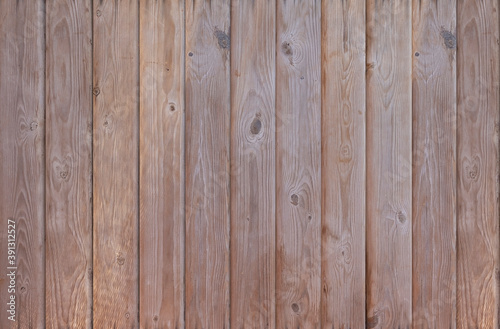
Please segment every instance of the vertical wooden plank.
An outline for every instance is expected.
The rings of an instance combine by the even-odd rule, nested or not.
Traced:
[[[455,197],[456,179],[455,161],[456,127],[456,37],[456,1],[439,1],[423,0],[413,2],[412,20],[413,24],[413,66],[412,77],[413,131],[412,144],[413,174],[412,178],[413,198],[412,218],[413,222],[413,275],[412,304],[413,328],[456,328],[456,244]]]
[[[411,132],[412,128],[411,93],[411,2],[407,0],[386,1],[371,0],[367,1],[367,109],[366,155],[367,177],[366,206],[367,210],[367,328],[409,328],[412,320],[412,199],[412,155]]]
[[[365,116],[365,0],[337,1],[327,0],[322,2],[322,150],[321,158],[322,162],[322,262],[321,266],[322,276],[321,322],[323,328],[363,328],[365,324]]]
[[[499,168],[499,129],[500,125],[499,110],[499,12],[498,1],[489,0],[479,1],[466,0],[458,1],[457,16],[457,72],[458,114],[457,137],[457,263],[457,328],[497,328],[500,324],[498,319],[500,302],[499,297],[500,274],[499,253],[499,192],[498,188]]]
[[[94,44],[93,48],[94,62],[93,89],[94,101],[93,180],[94,202],[93,235],[94,239],[93,254],[94,271],[93,282],[93,327],[98,328],[137,328],[138,324],[138,187],[138,21],[138,1],[94,1]]]
[[[43,328],[45,320],[44,273],[44,196],[45,170],[44,147],[44,1],[0,1],[0,95],[0,179],[2,183],[0,187],[0,217],[3,225],[0,237],[0,264],[3,274],[0,283],[0,299],[4,309],[0,316],[0,328]],[[13,228],[8,226],[10,220],[15,223],[15,242],[15,256],[8,259],[8,244],[12,237],[7,232]],[[7,312],[11,296],[15,296],[15,314]],[[14,292],[8,274],[11,270],[15,272],[15,285]]]
[[[276,288],[277,292],[277,328],[320,328],[321,272],[321,34],[321,2],[313,0],[295,2],[279,0],[277,7],[277,44],[278,50],[276,62],[276,108],[278,118],[287,118],[287,122],[278,129],[276,135],[276,166],[277,276]]]
[[[90,1],[78,1],[59,0],[46,2],[46,15],[46,166],[47,170],[46,201],[46,328],[91,328],[92,290],[92,215],[91,195],[92,181],[91,173],[92,133],[92,29],[91,20],[92,10]]]
[[[184,73],[184,6],[182,1],[141,1],[140,6],[140,258],[140,328],[184,328],[184,210],[183,161]]]
[[[231,328],[275,328],[275,150],[275,130],[276,126],[275,109],[275,25],[276,5],[274,1],[234,1],[231,7],[231,184]]]
[[[229,143],[230,87],[229,83],[230,41],[229,35],[230,23],[229,0],[201,0],[199,1],[187,1],[186,6],[186,169],[186,328],[229,328]]]

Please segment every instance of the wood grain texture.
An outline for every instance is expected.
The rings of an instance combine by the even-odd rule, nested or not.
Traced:
[[[45,323],[44,240],[44,194],[45,172],[44,147],[44,31],[44,1],[0,1],[0,165],[0,216],[2,224],[0,239],[0,263],[3,273],[0,279],[0,300],[4,308],[0,316],[0,328],[43,328]],[[15,221],[16,256],[14,267],[16,265],[15,322],[8,319],[7,304],[11,295],[8,291],[10,282],[7,276],[8,258],[8,219]]]
[[[275,143],[276,122],[275,103],[275,31],[276,5],[274,1],[234,1],[231,6],[231,177],[231,293],[231,328],[275,328]]]
[[[46,150],[46,315],[46,328],[91,328],[92,295],[92,159],[92,54],[91,1],[78,1],[59,0],[46,2]]]
[[[229,175],[230,99],[229,95],[230,55],[230,4],[228,0],[203,0],[186,2],[186,172],[186,328],[229,328]]]
[[[500,125],[499,110],[500,101],[499,88],[499,12],[498,2],[490,0],[480,1],[458,1],[457,16],[457,91],[458,95],[457,154],[457,252],[458,256],[457,271],[457,328],[498,328],[500,307],[499,220],[499,129]]]
[[[413,198],[412,210],[413,228],[413,273],[412,306],[413,328],[456,328],[456,215],[455,211],[456,167],[456,58],[456,1],[435,2],[430,0],[413,1],[412,23],[413,27],[413,56],[412,101],[413,108],[412,147],[413,171],[412,178]]]
[[[93,164],[93,189],[94,193],[93,216],[93,324],[94,328],[138,328],[138,322],[138,146],[138,60],[138,1],[94,1],[93,40],[94,67],[93,76],[94,113]]]
[[[140,244],[140,328],[184,328],[184,172],[183,168],[184,144],[184,51],[184,4],[180,1],[141,1],[140,7]]]
[[[410,328],[412,319],[412,193],[411,78],[411,2],[406,0],[388,1],[368,0],[367,5],[367,100],[366,164],[367,176],[366,204],[367,208],[367,270],[367,328]]]
[[[322,191],[322,247],[321,262],[322,284],[321,315],[322,328],[364,328],[365,322],[365,157],[365,1],[329,1],[322,1],[322,106],[321,131],[322,150],[321,157]]]
[[[313,0],[295,2],[279,0],[277,7],[277,44],[278,50],[276,62],[276,108],[278,118],[288,119],[276,132],[276,195],[277,247],[276,252],[277,328],[320,328],[321,272],[321,34],[321,3]]]

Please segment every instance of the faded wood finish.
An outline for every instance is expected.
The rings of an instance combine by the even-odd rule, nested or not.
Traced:
[[[500,281],[499,246],[499,145],[498,141],[500,128],[499,107],[499,13],[498,2],[493,0],[479,1],[458,1],[457,40],[458,44],[457,61],[457,91],[458,95],[457,152],[457,250],[458,257],[457,270],[457,328],[498,328],[500,307],[499,291]]]
[[[0,317],[0,328],[43,328],[45,323],[44,270],[44,185],[45,179],[44,146],[44,17],[44,6],[42,1],[0,1],[0,134],[0,212],[2,227],[0,238],[0,265],[3,272],[0,282],[0,296],[3,308]],[[11,295],[8,291],[10,283],[7,266],[16,266],[16,290],[15,295],[16,307],[15,322],[8,319],[7,304]],[[8,219],[15,221],[16,256],[14,265],[8,264]]]
[[[413,1],[413,74],[412,87],[413,135],[412,144],[413,170],[412,174],[413,196],[413,216],[413,277],[412,304],[413,328],[456,328],[456,214],[455,210],[456,168],[456,152],[455,148],[456,130],[456,1]]]
[[[287,120],[276,130],[276,219],[277,223],[276,242],[277,273],[276,294],[277,328],[320,328],[321,272],[321,74],[321,3],[313,0],[297,2],[279,0],[277,7],[277,43],[278,51],[276,61],[276,109],[278,118]]]
[[[365,157],[365,1],[335,1],[330,0],[322,2],[322,136],[321,170],[322,178],[322,252],[321,257],[322,289],[321,308],[322,328],[364,328],[365,322]]]
[[[92,0],[0,0],[0,216],[4,225],[0,235],[0,302],[5,306],[10,298],[8,270],[8,219],[16,221],[16,322],[9,321],[6,307],[0,316],[0,328],[135,328],[206,329],[459,328],[498,328],[500,324],[500,38],[499,3],[495,0],[393,0],[280,0],[114,1]]]
[[[230,247],[231,281],[230,289],[231,313],[231,328],[275,328],[275,204],[275,132],[276,127],[275,96],[275,58],[276,6],[274,1],[234,1],[231,7],[231,164],[230,172],[231,204],[231,243]]]
[[[412,319],[412,160],[411,67],[411,2],[406,0],[388,1],[368,0],[367,5],[367,71],[366,75],[367,109],[366,154],[367,178],[366,184],[367,230],[366,252],[367,262],[367,328],[410,328]]]
[[[92,129],[92,31],[91,27],[92,15],[91,1],[77,1],[59,0],[46,3],[46,152],[46,313],[46,328],[91,328],[92,296]]]
[[[138,31],[138,1],[94,1],[93,40],[93,102],[94,109],[93,134],[93,264],[93,328],[138,328],[138,322],[138,168],[138,81]]]
[[[183,68],[184,28],[183,24],[184,8],[182,3],[174,1],[142,1],[140,7],[140,189],[140,328],[184,328],[184,322],[184,176],[183,166],[184,126],[184,83]]]
[[[230,22],[230,3],[226,0],[202,0],[186,2],[186,121],[186,285],[186,328],[229,328],[229,167],[230,107],[229,88],[230,40],[229,36]]]

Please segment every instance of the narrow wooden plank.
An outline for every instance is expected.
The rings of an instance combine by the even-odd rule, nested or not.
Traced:
[[[457,16],[457,85],[458,100],[457,147],[457,271],[457,328],[499,328],[500,302],[499,289],[500,283],[499,242],[499,140],[500,121],[499,114],[500,97],[499,90],[499,9],[498,1],[489,0],[481,1],[464,0],[458,1]]]
[[[59,0],[46,2],[46,169],[46,288],[46,328],[91,328],[92,296],[92,211],[91,197],[92,179],[91,175],[92,161],[92,40],[92,14],[91,1],[80,1]]]
[[[94,111],[93,154],[93,189],[94,193],[93,218],[93,328],[138,328],[138,171],[138,22],[138,1],[94,1],[94,9],[93,30],[94,34],[93,53],[94,65],[93,78]]]
[[[277,269],[276,289],[277,328],[320,328],[321,272],[321,34],[321,2],[313,0],[295,2],[279,0],[277,7],[277,47],[279,47],[276,62],[276,109],[278,118],[287,118],[285,123],[276,131],[276,201]]]
[[[322,251],[321,258],[322,284],[321,317],[322,328],[364,328],[365,322],[365,128],[365,0],[339,1],[322,1],[322,157]]]
[[[231,177],[231,294],[231,328],[275,328],[275,144],[276,121],[275,104],[275,31],[276,5],[274,1],[236,1],[231,4]]]
[[[183,158],[184,68],[184,58],[183,54],[184,42],[184,7],[181,1],[142,1],[140,5],[140,258],[140,328],[184,328],[184,219]]]
[[[413,176],[412,180],[413,196],[412,212],[413,226],[413,273],[412,306],[413,328],[456,328],[456,234],[455,205],[456,171],[455,167],[456,123],[456,1],[441,1],[423,0],[413,2],[412,20],[413,24],[413,69],[412,78],[413,130],[412,142]]]
[[[367,119],[366,145],[367,187],[366,193],[367,221],[367,328],[409,328],[412,320],[412,160],[411,64],[411,2],[406,0],[389,1],[369,0],[367,4],[367,85],[366,89]]]
[[[2,224],[0,239],[0,264],[3,274],[0,283],[0,299],[3,308],[0,318],[0,328],[43,328],[45,321],[44,225],[44,194],[45,172],[44,141],[44,1],[0,1],[0,113],[0,182],[0,216]],[[9,259],[8,244],[15,234],[15,256]],[[10,266],[15,267],[15,287],[12,287],[10,277],[6,275],[11,272]],[[15,297],[15,313],[7,312],[11,296]],[[15,232],[9,232],[14,228],[8,226],[10,220],[15,222]]]
[[[186,328],[229,328],[229,187],[230,87],[229,83],[230,45],[230,4],[228,0],[186,1],[186,161]]]

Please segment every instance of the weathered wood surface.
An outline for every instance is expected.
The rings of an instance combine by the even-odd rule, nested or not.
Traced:
[[[138,6],[137,1],[94,1],[93,22],[93,216],[93,328],[138,328],[139,281],[138,272],[138,212],[138,165],[139,95]]]
[[[2,274],[0,281],[0,294],[2,309],[0,316],[0,328],[43,328],[45,321],[45,275],[44,271],[45,257],[44,245],[45,173],[44,148],[45,117],[44,90],[44,65],[45,59],[44,48],[44,1],[0,1],[0,176],[0,213],[2,225],[0,239],[0,263]],[[15,310],[15,322],[8,319],[7,304],[11,295],[8,291],[10,284],[7,267],[16,266]],[[8,264],[8,228],[9,219],[15,222],[15,233],[16,247],[15,264]]]
[[[388,1],[368,0],[367,5],[367,29],[366,106],[367,117],[366,122],[366,220],[367,224],[366,237],[366,252],[367,326],[371,328],[407,328],[411,326],[412,318],[412,134],[411,65],[411,1]]]
[[[45,136],[46,154],[46,257],[45,263],[46,293],[46,328],[92,328],[92,131],[92,12],[91,1],[78,1],[58,0],[46,2],[46,69],[45,73],[46,95],[46,132]]]
[[[146,1],[140,3],[140,118],[140,175],[139,179],[140,217],[140,244],[139,248],[140,274],[140,296],[139,309],[140,328],[184,328],[184,179],[183,160],[184,144],[184,78],[183,74],[184,56],[182,51],[184,47],[183,4],[173,1]]]
[[[230,160],[231,234],[230,254],[231,276],[230,300],[231,304],[231,328],[278,328],[275,324],[275,280],[276,272],[275,255],[276,223],[275,196],[276,148],[275,133],[278,125],[275,109],[275,62],[276,4],[272,1],[238,1],[232,3],[231,12],[231,152]]]
[[[321,272],[321,63],[321,3],[312,0],[296,2],[279,0],[277,4],[277,37],[276,44],[278,48],[276,62],[276,117],[285,120],[276,130],[276,279],[276,296],[277,328],[320,328]]]
[[[499,136],[500,132],[500,29],[498,1],[365,0],[243,1],[217,0],[180,1],[0,0],[0,219],[0,271],[8,270],[8,219],[17,222],[16,322],[9,321],[5,309],[0,316],[0,328],[388,328],[497,328],[500,324]],[[0,277],[0,301],[6,306],[10,281],[6,274]]]
[[[457,294],[457,328],[498,328],[500,308],[499,219],[499,136],[500,123],[499,106],[500,102],[499,85],[499,36],[498,2],[490,0],[482,1],[457,1],[457,45],[457,155],[456,159],[457,173]]]
[[[413,169],[412,173],[413,195],[412,215],[413,223],[413,279],[412,300],[413,328],[455,328],[456,320],[456,202],[456,146],[456,36],[456,1],[413,1],[413,50],[412,109],[413,113],[412,140]]]
[[[186,123],[186,300],[186,328],[229,328],[229,227],[229,156],[230,126],[229,70],[230,58],[230,3],[226,0],[199,1],[186,2]]]
[[[322,198],[322,249],[321,260],[322,284],[321,315],[323,328],[361,328],[365,326],[365,174],[365,130],[365,1],[340,2],[336,1],[323,1],[322,6],[322,104],[321,132],[322,150],[321,156]]]

